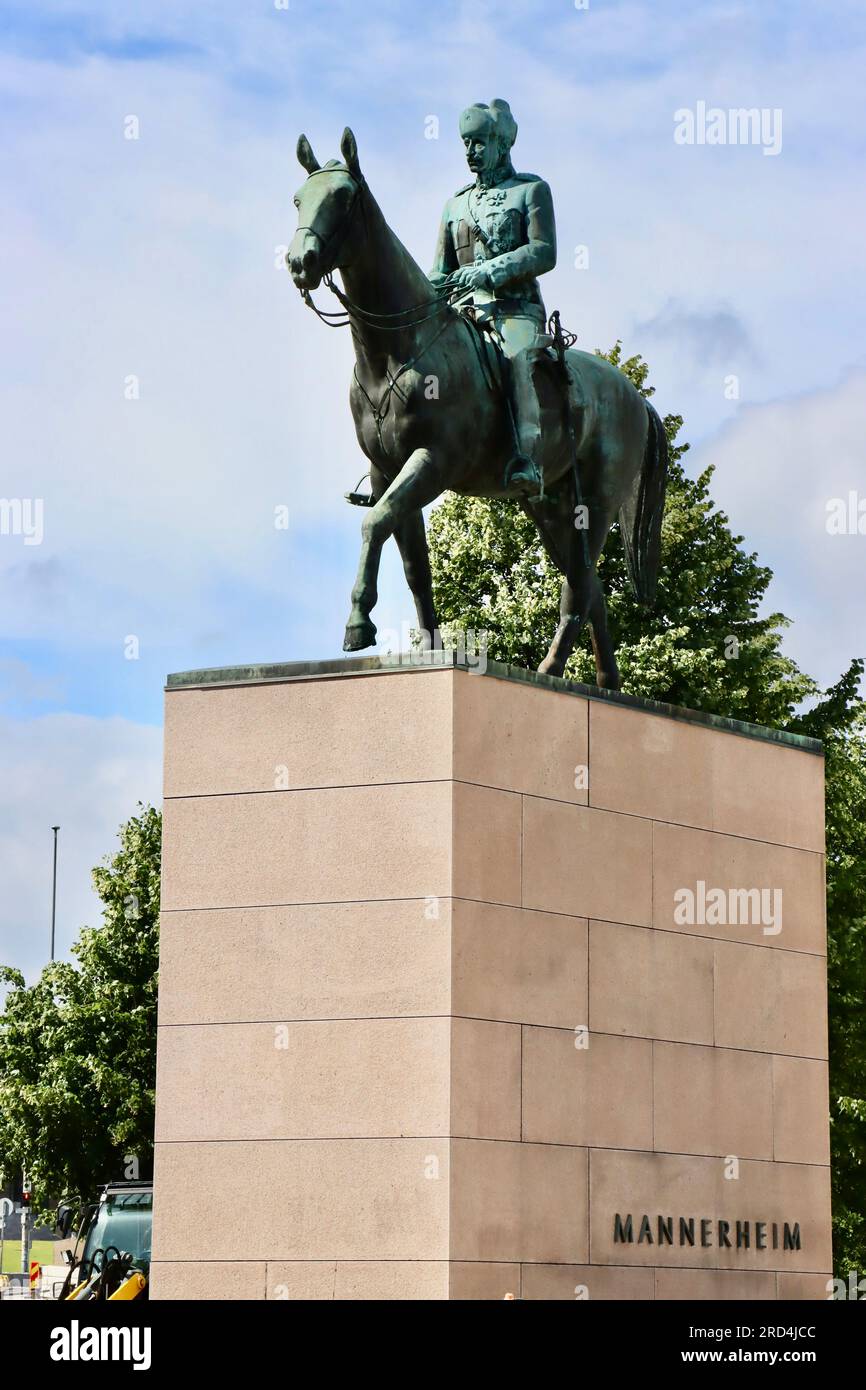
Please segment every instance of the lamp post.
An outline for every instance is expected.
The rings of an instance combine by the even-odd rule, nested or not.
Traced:
[[[58,836],[59,826],[52,826],[54,836],[53,855],[53,876],[51,930],[50,961],[54,961],[55,940],[56,899]]]
[[[22,1188],[20,1236],[21,1268],[22,1275],[29,1275],[29,1266],[32,1234],[31,1221],[31,1189],[30,1180],[26,1172],[22,1170]]]

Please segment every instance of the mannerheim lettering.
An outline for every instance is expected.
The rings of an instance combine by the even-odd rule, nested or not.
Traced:
[[[613,1235],[615,1244],[669,1245],[729,1248],[741,1250],[798,1250],[802,1249],[799,1223],[735,1220],[688,1217],[690,1218],[657,1215],[654,1219],[645,1213],[638,1219],[630,1213],[625,1216],[615,1213]]]

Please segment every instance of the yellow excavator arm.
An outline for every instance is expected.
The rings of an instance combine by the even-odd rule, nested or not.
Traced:
[[[139,1270],[133,1270],[127,1280],[119,1286],[117,1290],[109,1296],[108,1301],[115,1301],[134,1300],[142,1295],[146,1286],[146,1280]]]

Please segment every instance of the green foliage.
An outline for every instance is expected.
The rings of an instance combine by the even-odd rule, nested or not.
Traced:
[[[780,651],[787,620],[778,612],[761,617],[758,612],[772,574],[741,548],[743,537],[731,534],[726,515],[715,507],[710,496],[711,468],[694,480],[686,475],[681,461],[689,446],[677,442],[683,418],[670,414],[663,420],[671,454],[657,601],[650,613],[636,601],[627,580],[619,526],[613,528],[598,568],[607,599],[609,625],[625,689],[635,694],[776,727],[785,723],[804,699],[818,692],[814,682]],[[515,504],[449,495],[432,513],[428,529],[438,615],[441,626],[488,633],[488,656],[534,669],[542,661],[557,624],[561,577],[545,554],[533,522]],[[595,667],[587,632],[583,633],[565,675],[584,682],[595,682]],[[622,362],[619,344],[606,356],[626,374],[647,398],[654,393],[646,385],[647,365],[637,356]],[[740,655],[729,657],[736,643]]]
[[[102,901],[103,926],[82,929],[72,951],[78,965],[60,961],[47,966],[36,983],[28,988],[21,973],[10,968],[0,968],[0,982],[9,986],[0,1020],[0,1170],[16,1177],[25,1166],[34,1184],[34,1207],[46,1212],[61,1195],[72,1194],[91,1201],[98,1183],[125,1176],[130,1156],[138,1160],[140,1174],[148,1173],[152,1160],[155,1069],[161,816],[153,807],[143,807],[119,830],[120,849],[93,873],[94,886]]]
[[[864,666],[858,660],[823,698],[815,681],[780,649],[787,619],[779,613],[759,614],[772,574],[742,544],[710,497],[711,468],[690,479],[681,464],[688,445],[677,442],[683,419],[669,414],[664,421],[671,457],[657,600],[651,612],[640,606],[629,588],[618,527],[613,528],[599,566],[624,690],[634,694],[822,738],[826,749],[828,950],[835,1249],[838,1274],[866,1270],[866,1031],[862,1017],[866,992],[866,706],[857,693]],[[544,656],[557,624],[561,577],[546,556],[533,523],[516,504],[449,495],[431,514],[428,530],[438,615],[443,630],[486,633],[489,658],[535,669]],[[594,683],[595,665],[586,633],[568,664],[566,676]],[[647,366],[638,356],[623,360],[619,342],[607,356],[648,397]],[[796,712],[815,701],[807,715]]]
[[[866,1266],[866,1028],[863,1021],[866,996],[866,705],[856,697],[865,665],[858,659],[812,711],[792,723],[792,729],[824,739],[826,768],[827,891],[830,1079],[832,1139],[832,1180],[836,1271],[844,1277],[853,1269],[861,1276]]]

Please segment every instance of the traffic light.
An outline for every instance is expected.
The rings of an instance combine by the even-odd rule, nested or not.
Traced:
[[[13,1192],[13,1199],[15,1203],[23,1208],[31,1206],[32,1196],[32,1183],[28,1175],[25,1173],[17,1184],[15,1184]]]

